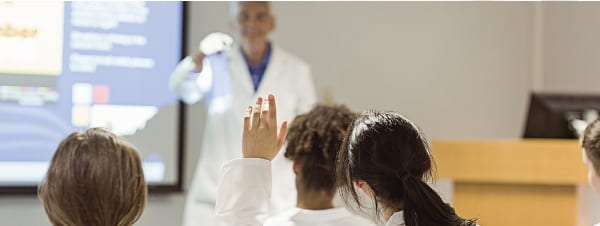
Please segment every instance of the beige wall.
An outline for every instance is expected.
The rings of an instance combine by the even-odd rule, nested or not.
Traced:
[[[287,2],[274,4],[277,17],[277,32],[272,36],[275,43],[303,58],[312,65],[315,79],[320,95],[330,92],[334,98],[356,110],[374,108],[400,111],[420,125],[430,138],[516,138],[520,136],[525,115],[528,94],[533,84],[535,70],[540,71],[540,89],[593,89],[594,85],[588,82],[598,70],[594,64],[600,49],[595,42],[600,34],[595,28],[600,20],[600,10],[597,3],[552,3],[543,10],[545,14],[540,23],[535,23],[536,13],[535,3],[501,2],[480,3],[476,2],[425,3],[397,2],[374,3],[312,2],[300,3]],[[220,2],[190,2],[192,14],[189,29],[190,46],[187,51],[192,51],[203,36],[214,31],[228,31],[228,4]],[[45,219],[40,204],[32,197],[0,197],[0,217],[11,221],[6,225],[44,225]],[[166,196],[152,197],[147,210],[138,225],[158,226],[180,224],[184,201],[184,193]],[[191,105],[187,143],[186,177],[188,185],[198,156],[204,121],[204,105]],[[564,81],[577,74],[573,84]],[[544,29],[540,30],[536,24],[542,24]]]
[[[526,97],[531,83],[533,12],[532,3],[400,3],[314,3],[282,3],[276,5],[280,27],[274,38],[278,43],[311,62],[319,92],[331,89],[335,98],[357,110],[372,108],[399,111],[418,123],[431,138],[513,138],[519,136],[525,113]]]
[[[372,3],[300,3],[287,2],[274,4],[277,20],[277,29],[272,38],[275,43],[303,58],[311,64],[320,96],[330,91],[336,100],[349,105],[356,110],[374,108],[400,111],[418,123],[432,138],[484,138],[488,137],[513,138],[520,135],[525,113],[526,99],[531,83],[533,51],[533,5],[529,3],[420,3],[398,2]],[[228,19],[227,3],[192,3],[201,15],[197,15],[198,27],[194,27],[191,36],[195,44],[204,35],[213,31],[230,31],[227,22],[216,18]]]
[[[600,31],[598,28],[600,25],[600,2],[550,2],[545,4],[544,11],[544,45],[543,83],[542,88],[547,91],[562,92],[588,92],[600,94]]]

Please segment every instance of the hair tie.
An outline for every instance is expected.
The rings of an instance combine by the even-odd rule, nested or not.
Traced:
[[[410,178],[411,175],[408,173],[404,171],[396,171],[395,173],[395,177],[401,180],[405,180],[409,178]]]

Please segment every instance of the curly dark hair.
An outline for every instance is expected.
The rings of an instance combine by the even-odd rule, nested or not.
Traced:
[[[298,162],[301,167],[302,187],[308,190],[334,192],[336,187],[335,172],[334,173],[336,156],[348,128],[351,123],[357,118],[358,114],[351,111],[344,105],[316,105],[310,112],[297,116],[292,122],[289,127],[287,137],[287,147],[284,155],[287,159]]]

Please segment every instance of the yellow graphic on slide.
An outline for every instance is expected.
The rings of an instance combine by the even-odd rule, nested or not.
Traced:
[[[62,69],[63,44],[64,2],[0,2],[0,74],[28,74],[56,76],[60,74]]]

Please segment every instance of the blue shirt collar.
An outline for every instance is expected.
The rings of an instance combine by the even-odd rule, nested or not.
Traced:
[[[272,51],[272,46],[270,42],[269,42],[267,46],[267,48],[264,55],[262,59],[258,65],[251,65],[246,55],[243,51],[241,48],[240,50],[247,66],[254,86],[254,89],[256,92],[263,78],[270,60]]]

